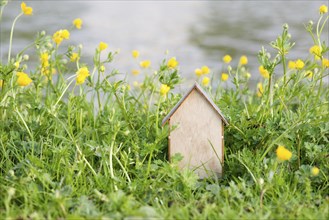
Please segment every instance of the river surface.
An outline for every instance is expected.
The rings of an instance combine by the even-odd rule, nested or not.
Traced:
[[[164,57],[175,56],[180,64],[181,74],[189,81],[195,80],[194,69],[207,64],[217,74],[225,70],[221,59],[226,54],[230,54],[233,58],[232,66],[237,64],[240,55],[247,55],[249,59],[249,68],[253,79],[259,79],[257,55],[262,46],[272,51],[269,42],[275,40],[282,31],[282,25],[288,22],[292,40],[297,42],[289,56],[290,59],[308,58],[308,50],[312,44],[311,37],[306,33],[304,26],[309,20],[318,21],[318,7],[323,4],[328,5],[328,1],[305,0],[293,1],[203,1],[63,1],[41,1],[26,1],[27,5],[34,7],[33,16],[24,16],[19,19],[16,25],[13,42],[13,54],[17,53],[26,45],[32,42],[37,32],[43,30],[52,35],[56,30],[70,27],[73,19],[80,17],[83,21],[83,26],[81,30],[72,30],[69,44],[83,44],[84,61],[91,63],[93,54],[100,41],[108,43],[110,51],[120,49],[120,53],[110,68],[115,67],[123,73],[130,73],[131,69],[138,68],[138,62],[132,58],[131,51],[135,49],[140,51],[140,60],[150,59],[155,69]],[[11,1],[5,9],[1,25],[1,61],[7,63],[8,43],[10,28],[13,20],[20,11],[20,1]],[[324,32],[324,40],[328,41],[328,25]],[[131,75],[129,80],[136,80]],[[29,51],[30,57],[34,51]]]

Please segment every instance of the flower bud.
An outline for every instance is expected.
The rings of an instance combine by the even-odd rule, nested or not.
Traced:
[[[10,176],[14,177],[15,175],[14,170],[9,170],[8,172]]]
[[[79,49],[82,49],[84,47],[82,46],[84,45],[80,44],[78,45]]]
[[[68,60],[67,59],[63,59],[60,61],[64,64],[67,64]]]
[[[51,49],[53,47],[52,43],[48,42],[50,43],[47,43],[46,47],[47,45],[47,48]]]
[[[229,65],[227,68],[229,72],[232,71],[232,67]]]
[[[308,23],[309,26],[313,26],[313,21],[311,19]]]
[[[42,37],[46,35],[46,31],[42,30],[44,31],[41,31],[40,35],[42,36]]]
[[[259,182],[260,185],[263,185],[264,183],[264,179],[262,178],[260,178],[258,182]]]
[[[3,0],[0,2],[0,6],[2,6],[2,7],[7,5],[8,3],[8,1],[7,0]]]
[[[283,26],[283,28],[287,30],[289,27],[287,23],[286,22]]]
[[[8,196],[10,197],[14,196],[16,189],[11,187],[10,187],[7,192],[8,192]]]
[[[29,60],[29,56],[30,55],[26,54],[23,56],[23,60],[28,61]]]

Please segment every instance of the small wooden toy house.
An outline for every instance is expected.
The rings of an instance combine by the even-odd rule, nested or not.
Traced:
[[[179,168],[182,169],[188,168],[193,170],[198,174],[200,178],[204,178],[209,177],[215,174],[219,178],[222,174],[224,158],[224,125],[228,124],[220,110],[196,82],[193,87],[187,92],[165,118],[163,119],[162,124],[163,126],[168,120],[170,133],[168,139],[168,149],[169,159],[175,154],[179,153],[184,157],[179,163]]]

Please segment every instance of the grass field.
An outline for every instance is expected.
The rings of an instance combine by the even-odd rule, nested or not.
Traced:
[[[225,74],[202,66],[191,74],[204,88],[228,119],[229,124],[225,129],[225,151],[224,176],[219,179],[210,178],[201,180],[190,170],[179,171],[177,165],[180,158],[178,154],[169,164],[167,156],[167,147],[168,126],[161,127],[161,121],[184,94],[177,94],[173,89],[185,81],[180,77],[179,60],[169,55],[158,65],[140,59],[139,51],[133,51],[131,57],[140,67],[124,76],[110,64],[118,53],[109,49],[106,42],[102,42],[96,47],[92,66],[81,63],[80,58],[84,56],[82,47],[70,44],[70,32],[83,27],[82,19],[77,19],[55,33],[38,32],[33,43],[17,54],[10,53],[15,23],[34,14],[31,5],[22,4],[22,11],[13,22],[10,38],[8,61],[0,65],[0,219],[91,219],[154,218],[177,219],[327,219],[329,214],[329,102],[328,71],[329,67],[327,37],[322,32],[328,25],[327,5],[319,6],[319,21],[307,23],[305,34],[309,34],[314,45],[309,51],[309,56],[294,60],[288,60],[287,55],[294,45],[288,25],[283,25],[282,32],[270,45],[276,52],[271,54],[260,46],[258,57],[261,78],[255,88],[250,82],[250,78],[260,78],[249,73],[247,57],[241,56],[238,65],[233,67],[230,55],[224,57],[222,63],[226,69]],[[145,74],[144,80],[132,84],[126,79],[131,75]],[[30,68],[34,56],[38,62],[36,68]],[[6,5],[3,1],[0,17]]]

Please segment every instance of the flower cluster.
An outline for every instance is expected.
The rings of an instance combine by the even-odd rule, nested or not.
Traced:
[[[210,70],[208,67],[209,66],[203,66],[200,68],[195,69],[195,74],[199,77],[203,75],[209,74]]]
[[[57,46],[59,46],[61,42],[65,39],[68,40],[70,36],[70,32],[66,29],[62,30],[60,30],[56,32],[53,34],[53,38],[52,38],[54,42],[55,42]]]
[[[289,61],[288,66],[289,69],[295,69],[299,70],[303,69],[305,64],[304,63],[302,60],[299,59],[295,61]]]
[[[41,73],[44,75],[49,76],[49,54],[46,52],[45,52],[40,55],[41,69]]]

